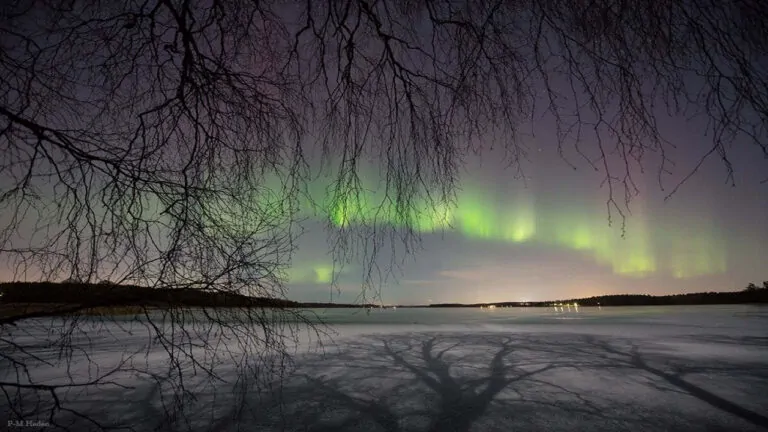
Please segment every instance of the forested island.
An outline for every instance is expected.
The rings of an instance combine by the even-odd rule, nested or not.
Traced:
[[[300,302],[277,298],[253,297],[230,292],[212,291],[196,288],[154,288],[131,285],[104,283],[67,282],[20,282],[0,283],[0,319],[21,315],[28,317],[78,313],[135,313],[150,308],[188,307],[213,308],[262,308],[266,307],[293,308],[378,308],[382,305],[309,302]],[[768,281],[764,281],[761,287],[751,283],[743,291],[727,292],[704,292],[658,296],[629,294],[563,299],[539,302],[505,302],[465,304],[459,303],[446,303],[423,305],[397,305],[397,307],[463,308],[480,307],[550,307],[556,305],[577,304],[582,307],[597,306],[702,305],[768,303]]]
[[[155,308],[161,309],[175,307],[210,308],[342,308],[379,307],[372,304],[304,303],[279,298],[253,297],[231,292],[210,290],[189,287],[171,288],[155,288],[132,285],[115,284],[109,282],[89,283],[66,281],[64,282],[16,282],[0,283],[0,321],[14,321],[20,318],[62,315],[77,313],[84,314],[132,314]]]

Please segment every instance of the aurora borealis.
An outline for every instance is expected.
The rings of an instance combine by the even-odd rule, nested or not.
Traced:
[[[415,254],[396,279],[382,285],[382,301],[405,303],[538,300],[615,293],[641,293],[660,294],[681,292],[740,289],[747,281],[763,278],[768,229],[758,221],[765,218],[768,201],[758,172],[747,163],[740,177],[752,181],[734,189],[717,176],[717,163],[713,161],[711,171],[699,175],[667,201],[652,172],[638,173],[639,194],[630,201],[623,237],[621,218],[614,209],[609,225],[606,189],[600,187],[601,174],[588,169],[571,169],[554,151],[540,150],[529,161],[530,176],[525,182],[515,178],[490,157],[466,167],[453,203],[420,201],[409,214],[410,222],[423,241],[424,250]],[[359,278],[354,264],[346,264],[337,276],[341,291],[329,290],[335,267],[326,252],[320,225],[340,230],[373,223],[397,228],[404,226],[401,216],[387,204],[373,169],[362,170],[360,190],[347,196],[324,193],[330,189],[317,181],[312,191],[317,207],[305,214],[315,225],[301,243],[289,277],[296,297],[324,301],[331,297],[351,301],[359,294]]]
[[[315,176],[307,185],[307,195],[298,198],[302,229],[291,264],[284,272],[290,300],[356,302],[361,292],[362,265],[358,262],[335,262],[328,241],[335,232],[374,225],[403,231],[408,224],[421,238],[423,250],[413,251],[393,274],[380,282],[381,301],[389,303],[414,304],[453,302],[532,301],[622,293],[661,294],[742,289],[748,282],[765,280],[768,258],[768,196],[758,162],[746,152],[738,154],[737,187],[726,184],[719,161],[713,160],[672,198],[665,200],[667,192],[659,187],[654,170],[633,168],[639,192],[629,203],[622,237],[622,219],[614,208],[609,225],[606,188],[600,186],[604,175],[581,165],[575,170],[563,161],[553,146],[540,145],[525,164],[525,181],[511,173],[494,154],[471,158],[463,170],[452,202],[416,200],[404,219],[387,197],[375,162],[360,168],[360,182],[351,194],[333,188],[333,173]],[[212,235],[223,232],[237,236],[247,233],[274,234],[283,210],[271,214],[269,209],[286,204],[279,191],[286,180],[268,175],[260,187],[251,190],[250,201],[217,196],[208,201],[208,229]],[[385,247],[378,258],[381,268],[388,268],[391,259]],[[680,160],[692,163],[681,148]],[[686,168],[682,162],[677,179]]]

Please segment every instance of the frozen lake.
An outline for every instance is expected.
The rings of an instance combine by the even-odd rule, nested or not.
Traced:
[[[36,322],[2,330],[0,382],[69,386],[56,390],[60,408],[51,410],[56,400],[48,387],[17,389],[5,385],[6,397],[0,396],[0,421],[33,420],[44,424],[51,419],[76,431],[98,430],[99,426],[124,426],[137,431],[164,430],[223,431],[491,431],[528,430],[747,431],[768,430],[768,308],[757,306],[700,306],[696,307],[640,307],[586,308],[560,314],[551,309],[410,309],[362,311],[337,309],[315,312],[328,324],[327,335],[317,338],[300,326],[295,338],[288,340],[294,361],[280,368],[279,360],[232,343],[236,335],[211,325],[186,326],[187,330],[160,323],[157,327],[181,341],[172,348],[153,338],[156,329],[135,321],[80,323],[73,332],[71,323]],[[9,358],[26,360],[32,382],[11,363]],[[68,337],[75,349],[61,356],[56,342]],[[178,361],[170,362],[168,352],[174,352]],[[208,350],[195,341],[207,340]]]

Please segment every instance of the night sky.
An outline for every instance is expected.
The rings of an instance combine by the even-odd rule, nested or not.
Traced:
[[[756,146],[737,142],[730,147],[729,159],[735,168],[732,181],[720,159],[711,155],[693,176],[669,197],[671,191],[694,168],[711,144],[704,122],[658,114],[662,133],[677,147],[669,147],[667,157],[675,163],[671,173],[659,174],[660,160],[652,154],[645,157],[642,166],[635,163],[628,168],[638,189],[625,207],[623,187],[614,183],[614,195],[618,208],[606,205],[609,195],[603,168],[596,170],[568,145],[559,154],[552,120],[546,118],[521,126],[519,139],[527,154],[519,166],[509,167],[501,150],[488,148],[480,138],[481,155],[469,155],[461,170],[455,202],[430,210],[427,203],[421,203],[421,212],[414,216],[414,231],[420,236],[422,249],[406,254],[400,245],[393,245],[402,264],[378,279],[382,303],[419,304],[450,302],[539,301],[623,293],[662,294],[743,289],[749,282],[768,280],[768,194],[763,155]],[[382,208],[382,183],[377,160],[371,159],[359,170],[364,192],[331,204],[323,176],[333,172],[310,160],[316,178],[308,184],[315,205],[306,205],[301,211],[303,233],[299,238],[291,267],[287,272],[287,298],[300,301],[359,302],[363,268],[356,260],[335,267],[328,240],[335,232],[371,222],[371,215]],[[378,258],[381,268],[389,271],[392,250],[383,248]],[[377,224],[398,228],[398,221],[379,216]],[[4,267],[2,280],[14,280],[12,268]],[[615,168],[623,163],[619,156],[608,156]],[[584,142],[596,139],[587,135]]]
[[[626,217],[622,238],[622,216],[612,207],[609,221],[608,192],[603,171],[596,171],[570,148],[558,155],[551,125],[545,120],[529,126],[530,133],[523,137],[528,156],[521,165],[522,171],[507,168],[498,149],[471,158],[463,169],[455,208],[444,206],[415,218],[423,249],[407,259],[382,285],[381,298],[385,303],[414,304],[451,302],[534,301],[622,293],[668,294],[689,292],[739,290],[749,282],[766,280],[768,249],[768,200],[761,152],[752,146],[734,146],[729,157],[735,168],[733,181],[729,180],[724,164],[715,157],[708,158],[696,173],[670,197],[671,190],[698,164],[709,141],[702,124],[684,118],[665,118],[662,126],[676,146],[667,156],[676,163],[671,174],[658,175],[659,161],[649,157],[642,165],[630,167],[638,191],[625,209],[623,188],[613,192]],[[328,301],[355,301],[360,294],[360,265],[346,264],[339,274],[339,290],[329,288],[334,267],[328,251],[327,228],[319,217],[309,217],[290,276],[290,297],[299,300]],[[332,229],[353,229],[357,222],[365,223],[381,200],[374,167],[360,177],[368,193],[341,205],[327,206]]]
[[[599,159],[597,140],[601,139],[605,149],[619,149],[604,127],[598,137],[584,120],[585,129],[580,136],[581,155],[569,139],[559,139],[555,119],[545,109],[520,107],[512,116],[520,115],[515,136],[492,137],[504,128],[473,137],[479,154],[461,154],[455,199],[449,203],[415,202],[410,214],[411,227],[420,238],[422,250],[406,252],[395,242],[382,249],[376,258],[381,268],[388,269],[393,249],[404,264],[378,279],[382,302],[404,304],[451,302],[531,301],[619,293],[663,294],[708,291],[740,290],[750,283],[768,279],[768,178],[764,150],[743,136],[732,141],[722,136],[733,171],[732,178],[716,152],[695,168],[712,147],[714,128],[702,110],[692,113],[654,104],[658,130],[667,141],[664,169],[659,154],[648,151],[637,164],[629,155],[609,154],[595,167],[586,161]],[[325,126],[307,121],[303,143],[311,173],[306,200],[299,212],[304,233],[298,238],[291,268],[285,274],[290,300],[355,302],[361,292],[363,265],[354,259],[340,267],[330,252],[335,234],[373,225],[396,230],[405,229],[386,202],[383,175],[399,172],[396,166],[386,173],[376,155],[384,152],[388,132],[409,146],[413,154],[430,150],[429,144],[416,149],[405,120],[387,129],[394,104],[384,79],[372,85],[363,72],[353,72],[367,86],[356,93],[371,98],[336,112],[357,115],[349,129],[338,128],[324,145],[336,145],[326,164],[312,155],[319,145],[311,136]],[[371,147],[358,170],[362,191],[330,201],[327,188],[334,176],[333,159],[357,144]],[[152,101],[141,93],[145,85],[160,102],[165,91],[176,96],[176,76],[155,78],[144,69],[128,84],[118,86],[115,93],[151,106]],[[261,31],[268,42],[245,47],[246,63],[231,60],[230,67],[250,70],[255,62],[270,77],[281,45],[267,25]],[[133,137],[136,115],[143,107],[124,108],[118,97],[106,92],[98,102],[112,108],[109,126]],[[67,128],[89,123],[87,104],[73,106],[66,121],[58,120],[66,100],[55,101],[42,97],[36,103],[50,111],[51,125]],[[235,143],[261,139],[285,133],[278,127],[255,137],[252,119],[236,117],[242,106],[223,104],[247,136],[221,134]],[[430,28],[393,20],[390,30],[418,41],[425,38]],[[609,89],[602,95],[606,117],[628,107],[612,98],[623,90]],[[547,103],[541,76],[524,82],[532,101]],[[335,91],[317,84],[300,103],[313,100],[321,107]],[[520,66],[531,67],[533,49],[525,31],[519,40]],[[495,143],[506,141],[526,153],[512,165]],[[170,171],[184,163],[180,150],[156,162]],[[521,20],[523,31],[534,22],[511,7],[498,21]],[[193,132],[181,130],[162,135],[162,143],[192,139]],[[11,241],[27,242],[36,222],[30,218]],[[169,44],[147,63],[181,57]],[[98,64],[99,58],[73,51],[71,64]],[[151,27],[145,22],[128,26],[114,19],[121,35]],[[346,57],[346,48],[332,40],[326,45],[340,51],[323,60],[330,63]],[[381,50],[374,42],[348,46],[360,55]],[[366,115],[380,121],[378,135],[369,143]],[[315,62],[317,47],[304,40],[300,53]],[[0,281],[22,277],[8,265],[0,269]],[[447,97],[425,93],[422,106],[431,106]],[[500,108],[471,99],[467,111],[480,107],[491,110]],[[494,92],[496,87],[473,81],[468,88]],[[606,168],[619,177],[610,191],[606,184]],[[42,180],[41,202],[56,207],[44,194],[51,186]],[[295,31],[304,22],[295,17],[284,29]],[[756,119],[755,107],[732,109]],[[428,62],[418,57],[410,64],[428,71]],[[620,133],[632,134],[643,125],[638,121]],[[67,90],[77,97],[92,94],[75,87]],[[563,69],[559,51],[548,60]],[[458,123],[445,136],[456,137],[463,126]],[[419,138],[438,136],[426,126]],[[649,106],[665,99],[658,94],[648,99]],[[632,182],[627,190],[621,185],[626,172]],[[0,223],[8,224],[11,212],[0,214]],[[764,145],[765,124],[755,138]],[[560,70],[564,93],[569,74]],[[3,168],[2,175],[8,176],[20,166]],[[619,125],[621,120],[599,119],[604,124]],[[86,45],[73,43],[71,49],[91,49]],[[589,108],[566,106],[574,111],[588,112]],[[169,14],[164,18],[172,29],[175,22]],[[686,85],[696,89],[702,82],[692,81]],[[245,220],[255,215],[228,215]],[[154,43],[172,43],[157,36]],[[273,87],[263,94],[281,94]],[[294,9],[280,9],[287,17]],[[478,113],[492,118],[500,113]],[[303,105],[291,108],[302,114]],[[407,154],[399,162],[418,156]],[[457,67],[448,59],[443,66]],[[199,85],[188,90],[204,92]],[[97,79],[86,74],[80,80]],[[437,49],[435,56],[448,55]],[[234,95],[240,92],[224,87]]]

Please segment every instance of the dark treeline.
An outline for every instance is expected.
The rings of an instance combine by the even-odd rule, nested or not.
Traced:
[[[333,303],[325,302],[302,302],[297,304],[298,308],[299,307],[311,309],[336,308],[378,308],[381,306],[369,303],[363,304]]]
[[[429,307],[479,307],[484,306],[511,307],[549,307],[556,303],[569,304],[576,303],[580,306],[642,306],[665,305],[703,305],[728,304],[768,303],[768,282],[764,282],[762,289],[751,283],[745,291],[731,292],[707,292],[669,295],[660,296],[629,294],[596,296],[585,298],[577,298],[540,302],[508,302],[465,304],[448,303],[444,304],[433,304]]]
[[[163,289],[107,283],[94,284],[75,282],[36,282],[0,283],[0,302],[6,305],[21,304],[54,304],[75,306],[74,311],[91,308],[136,306],[157,307],[185,306],[190,307],[267,307],[302,308],[379,308],[373,304],[351,304],[320,302],[298,302],[281,299],[248,296],[227,292],[208,291],[194,288]],[[457,303],[429,304],[433,308],[478,307],[485,306],[508,307],[549,307],[556,303],[569,304],[576,303],[580,306],[628,306],[768,303],[768,282],[764,282],[762,288],[751,283],[745,290],[737,292],[706,292],[658,296],[630,294],[597,296],[585,298],[576,298],[537,302],[504,302],[467,304]],[[425,307],[413,305],[400,307]]]
[[[143,306],[161,307],[166,306],[215,307],[297,307],[299,303],[281,299],[247,296],[229,292],[208,291],[194,288],[160,289],[130,285],[121,285],[109,283],[94,284],[75,282],[38,282],[34,283],[24,282],[0,283],[1,303],[49,303],[73,305],[80,305],[85,308],[102,307]]]
[[[640,295],[614,295],[600,296],[581,299],[566,300],[564,303],[577,303],[581,306],[623,306],[666,305],[692,305],[725,304],[764,303],[768,303],[768,290],[761,290],[752,292],[708,292],[670,295],[662,296]]]
[[[132,311],[137,309],[119,309],[134,306],[140,306],[161,308],[166,307],[270,307],[293,308],[378,308],[373,304],[350,304],[315,302],[304,303],[282,299],[249,296],[223,291],[210,291],[197,288],[152,288],[133,285],[123,285],[106,282],[96,284],[70,281],[60,282],[20,282],[0,283],[0,303],[7,306],[32,304],[41,305],[65,305],[69,307],[55,309],[75,312],[97,308],[103,308]]]

